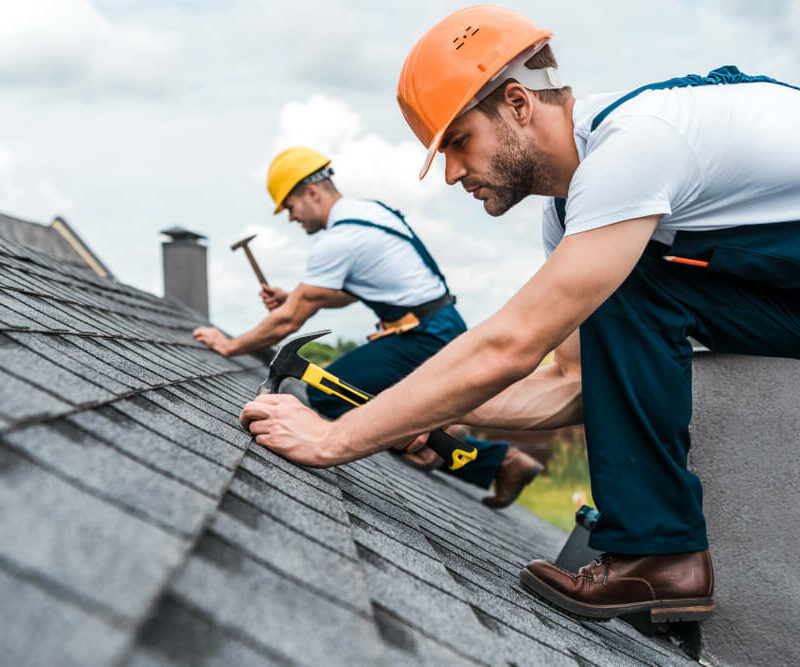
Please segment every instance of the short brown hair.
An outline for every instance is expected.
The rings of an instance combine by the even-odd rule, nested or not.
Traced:
[[[320,187],[324,191],[330,193],[339,193],[331,178],[326,178],[313,184]],[[302,179],[289,193],[286,198],[293,195],[296,196],[302,196],[304,195],[309,184]]]
[[[514,79],[509,79],[504,82],[478,104],[476,108],[482,111],[490,117],[498,117],[498,108],[504,98],[505,89],[508,84],[517,81]],[[529,91],[544,104],[558,105],[565,104],[572,92],[571,86],[564,86],[558,89],[552,89]],[[525,66],[530,69],[543,69],[549,67],[557,67],[557,62],[549,43],[526,61]]]

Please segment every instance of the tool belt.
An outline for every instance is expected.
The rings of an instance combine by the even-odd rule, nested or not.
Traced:
[[[367,337],[370,342],[391,335],[403,333],[419,326],[424,319],[431,316],[451,304],[456,303],[456,297],[452,295],[449,292],[436,299],[414,307],[409,308],[408,312],[400,318],[392,321],[381,321],[376,324],[377,331],[371,334]]]

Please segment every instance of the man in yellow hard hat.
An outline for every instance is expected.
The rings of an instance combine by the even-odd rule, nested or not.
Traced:
[[[624,613],[647,612],[654,621],[701,620],[712,612],[713,575],[703,514],[700,482],[687,468],[691,407],[691,335],[714,351],[800,358],[800,133],[792,130],[800,117],[800,88],[763,76],[749,76],[731,66],[642,86],[623,94],[596,95],[579,101],[560,83],[547,32],[513,10],[484,5],[460,10],[436,25],[415,45],[402,70],[397,96],[407,122],[428,150],[423,176],[438,149],[444,154],[446,182],[461,185],[492,215],[500,215],[529,194],[547,195],[543,230],[548,259],[537,273],[498,313],[467,333],[375,400],[333,422],[322,422],[287,396],[271,396],[247,404],[241,417],[263,445],[306,465],[332,465],[364,456],[454,419],[523,426],[545,394],[537,366],[548,350],[580,356],[584,418],[593,494],[601,513],[589,542],[604,555],[574,575],[540,559],[529,563],[519,576],[525,588],[572,613],[591,618],[610,618]]]
[[[328,368],[333,374],[368,393],[377,394],[400,380],[466,329],[441,271],[425,246],[400,213],[379,202],[344,197],[333,183],[329,158],[307,147],[292,147],[277,155],[268,169],[267,188],[275,204],[275,214],[288,210],[290,220],[298,222],[312,239],[304,280],[290,293],[264,286],[262,296],[272,312],[252,330],[231,339],[214,327],[202,327],[194,330],[194,337],[225,356],[248,353],[274,344],[298,329],[321,308],[339,308],[360,300],[376,313],[381,329],[369,337],[371,341],[337,359]],[[534,458],[505,442],[490,442],[468,438],[478,451],[477,461],[448,473],[486,489],[494,482],[494,494],[483,501],[494,509],[509,506],[543,467]],[[338,398],[309,387],[308,400],[313,408],[327,417],[337,417],[352,407]],[[431,450],[405,455],[419,465],[437,459]]]

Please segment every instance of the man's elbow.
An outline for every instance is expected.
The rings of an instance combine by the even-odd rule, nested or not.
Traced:
[[[529,375],[537,366],[540,360],[535,351],[530,349],[514,336],[501,336],[490,339],[489,343],[484,352],[485,365],[493,377],[503,386],[508,386]]]

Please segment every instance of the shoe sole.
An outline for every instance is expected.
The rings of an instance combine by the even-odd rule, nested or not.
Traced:
[[[685,621],[700,621],[710,617],[715,609],[711,598],[693,598],[668,600],[656,600],[644,602],[609,605],[596,605],[578,602],[557,591],[524,568],[520,573],[520,583],[527,590],[542,598],[551,604],[578,617],[590,620],[609,620],[622,615],[641,612],[649,612],[651,622],[658,623]]]

